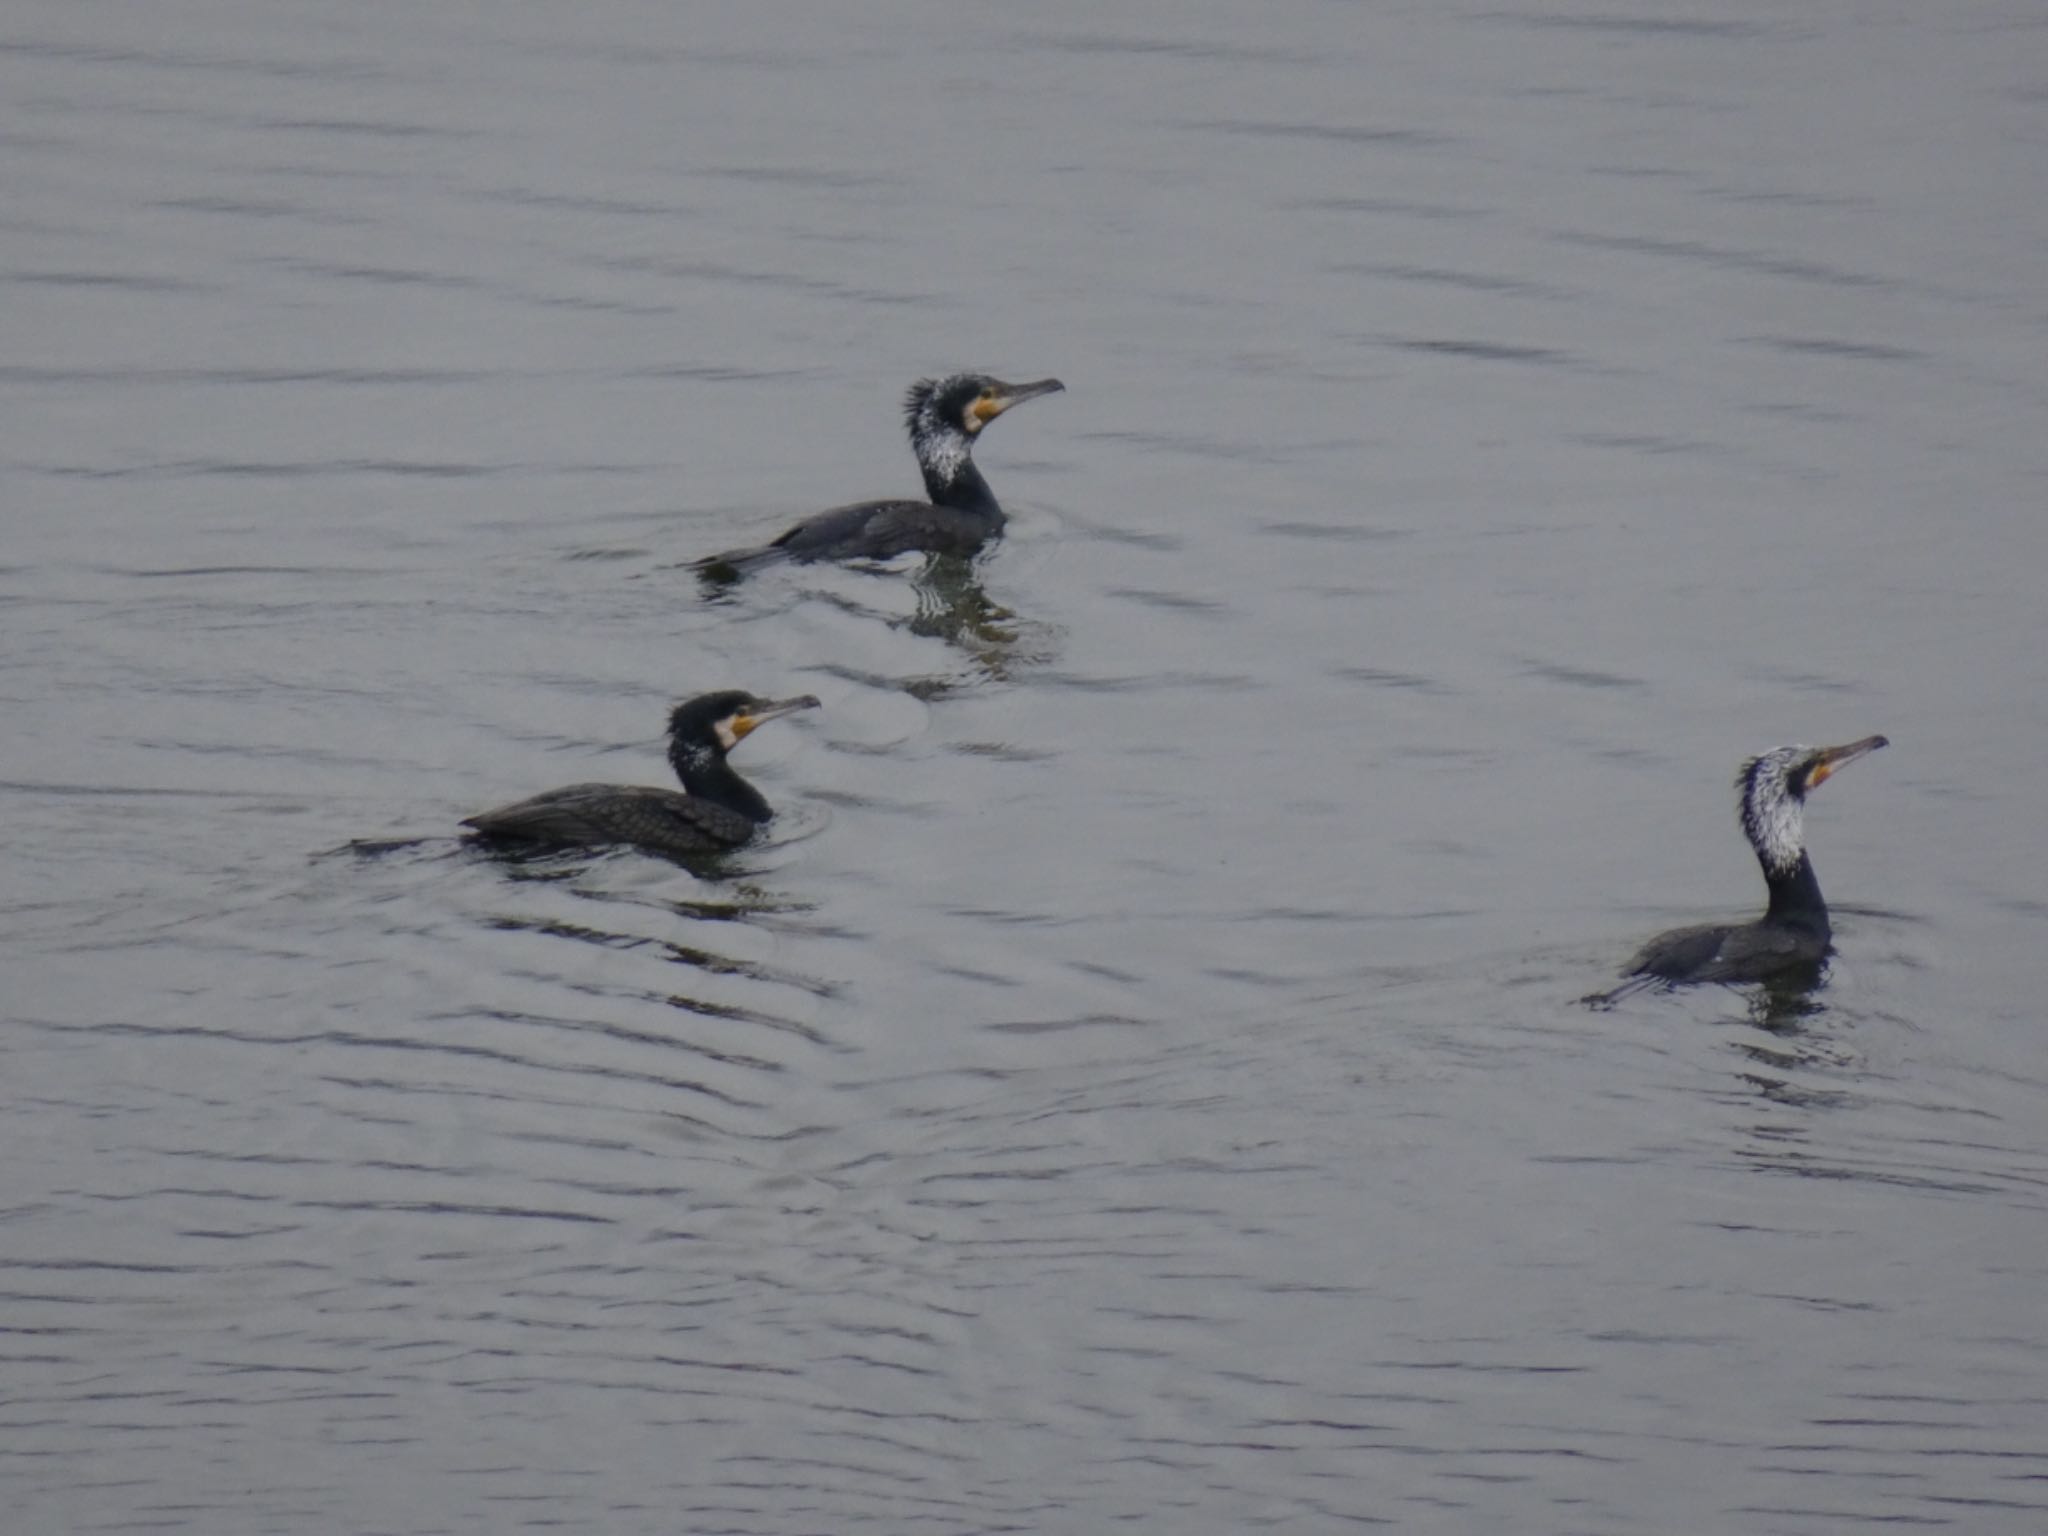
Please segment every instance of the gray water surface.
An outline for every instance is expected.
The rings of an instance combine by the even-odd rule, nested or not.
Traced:
[[[0,17],[0,816],[0,1500],[21,1532],[1095,1532],[2030,1533],[2048,1528],[2048,1069],[2040,1007],[2048,853],[2048,15],[2035,5],[1240,6],[29,4]],[[750,737],[737,759],[782,811],[768,840],[709,872],[626,853],[508,867],[459,847],[461,816],[556,783],[665,780],[658,735],[671,699],[716,686],[819,694],[826,707]],[[1894,743],[1815,795],[1808,829],[1839,932],[1829,985],[1801,1003],[1716,990],[1581,1007],[1648,933],[1761,902],[1728,785],[1748,752],[1885,732]],[[990,428],[978,456],[1013,523],[972,570],[785,568],[712,596],[682,566],[836,501],[915,490],[897,402],[912,378],[963,366],[1068,384]]]

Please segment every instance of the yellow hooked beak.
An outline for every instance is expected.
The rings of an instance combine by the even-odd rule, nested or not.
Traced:
[[[764,723],[799,710],[820,707],[820,702],[815,696],[806,695],[780,701],[757,701],[745,711],[730,718],[725,725],[734,742],[742,739]]]
[[[1843,766],[1873,751],[1888,745],[1888,739],[1882,735],[1874,735],[1849,744],[1822,749],[1818,752],[1806,779],[1806,788],[1810,790],[1824,782]]]
[[[1065,389],[1063,383],[1055,377],[1017,386],[994,381],[969,407],[969,413],[979,427],[1012,407],[1027,400]]]

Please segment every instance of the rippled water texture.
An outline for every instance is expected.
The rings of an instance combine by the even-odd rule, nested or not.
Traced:
[[[0,815],[0,1491],[9,1532],[1099,1532],[2016,1533],[2048,1530],[2048,1040],[2041,1016],[2048,741],[2048,15],[2037,4],[1269,6],[22,3],[0,15]],[[626,854],[503,864],[459,847],[459,817],[578,779],[660,783],[666,704],[721,685],[824,702],[747,740],[735,759],[782,811],[769,839],[711,872]],[[1831,982],[1805,1001],[1717,991],[1580,1005],[1653,930],[1756,910],[1729,782],[1750,751],[1885,732],[1893,744],[1816,794],[1807,826],[1838,928]],[[912,378],[963,366],[1068,384],[991,427],[978,453],[1012,531],[972,569],[786,568],[707,594],[683,566],[837,501],[915,491],[897,403]]]

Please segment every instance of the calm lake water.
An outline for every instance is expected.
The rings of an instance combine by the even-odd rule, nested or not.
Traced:
[[[2038,5],[1507,4],[544,6],[26,0],[0,17],[0,700],[0,968],[0,1494],[19,1532],[1010,1532],[2025,1533],[2048,1529],[2048,707],[2048,12]],[[768,841],[707,872],[626,853],[508,867],[454,841],[462,815],[577,779],[660,783],[666,704],[723,685],[824,700],[736,755],[782,812]],[[1808,831],[1839,930],[1830,984],[1799,1006],[1719,990],[1580,1006],[1651,931],[1760,906],[1729,783],[1751,751],[1886,732],[1893,744],[1814,797]],[[991,428],[978,454],[1012,530],[973,570],[786,568],[709,596],[682,565],[840,500],[915,490],[897,402],[914,377],[968,367],[1068,384]]]

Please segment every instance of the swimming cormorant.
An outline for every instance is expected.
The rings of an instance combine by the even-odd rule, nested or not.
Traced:
[[[464,821],[479,841],[533,850],[629,845],[668,855],[698,855],[730,849],[746,841],[774,813],[762,795],[727,765],[726,753],[764,722],[820,703],[809,695],[778,701],[763,700],[738,689],[700,695],[676,706],[670,714],[668,756],[687,793],[654,787],[581,782],[481,813]]]
[[[1015,385],[982,374],[962,373],[915,382],[904,397],[905,422],[924,480],[928,501],[888,500],[855,503],[823,511],[805,519],[765,546],[734,550],[694,562],[696,569],[712,580],[725,580],[774,561],[885,559],[910,551],[970,555],[1002,529],[1006,517],[972,459],[972,446],[982,428],[1016,404],[1065,388],[1057,378]]]
[[[1888,744],[1886,737],[1877,734],[1846,745],[1818,749],[1800,745],[1781,747],[1747,760],[1737,778],[1741,825],[1761,864],[1770,894],[1767,912],[1759,921],[1737,925],[1705,925],[1675,929],[1653,938],[1629,961],[1623,986],[1590,1000],[1605,1003],[1643,988],[1708,982],[1730,984],[1769,982],[1808,984],[1816,978],[1831,943],[1830,917],[1803,839],[1804,796],[1848,763]]]

